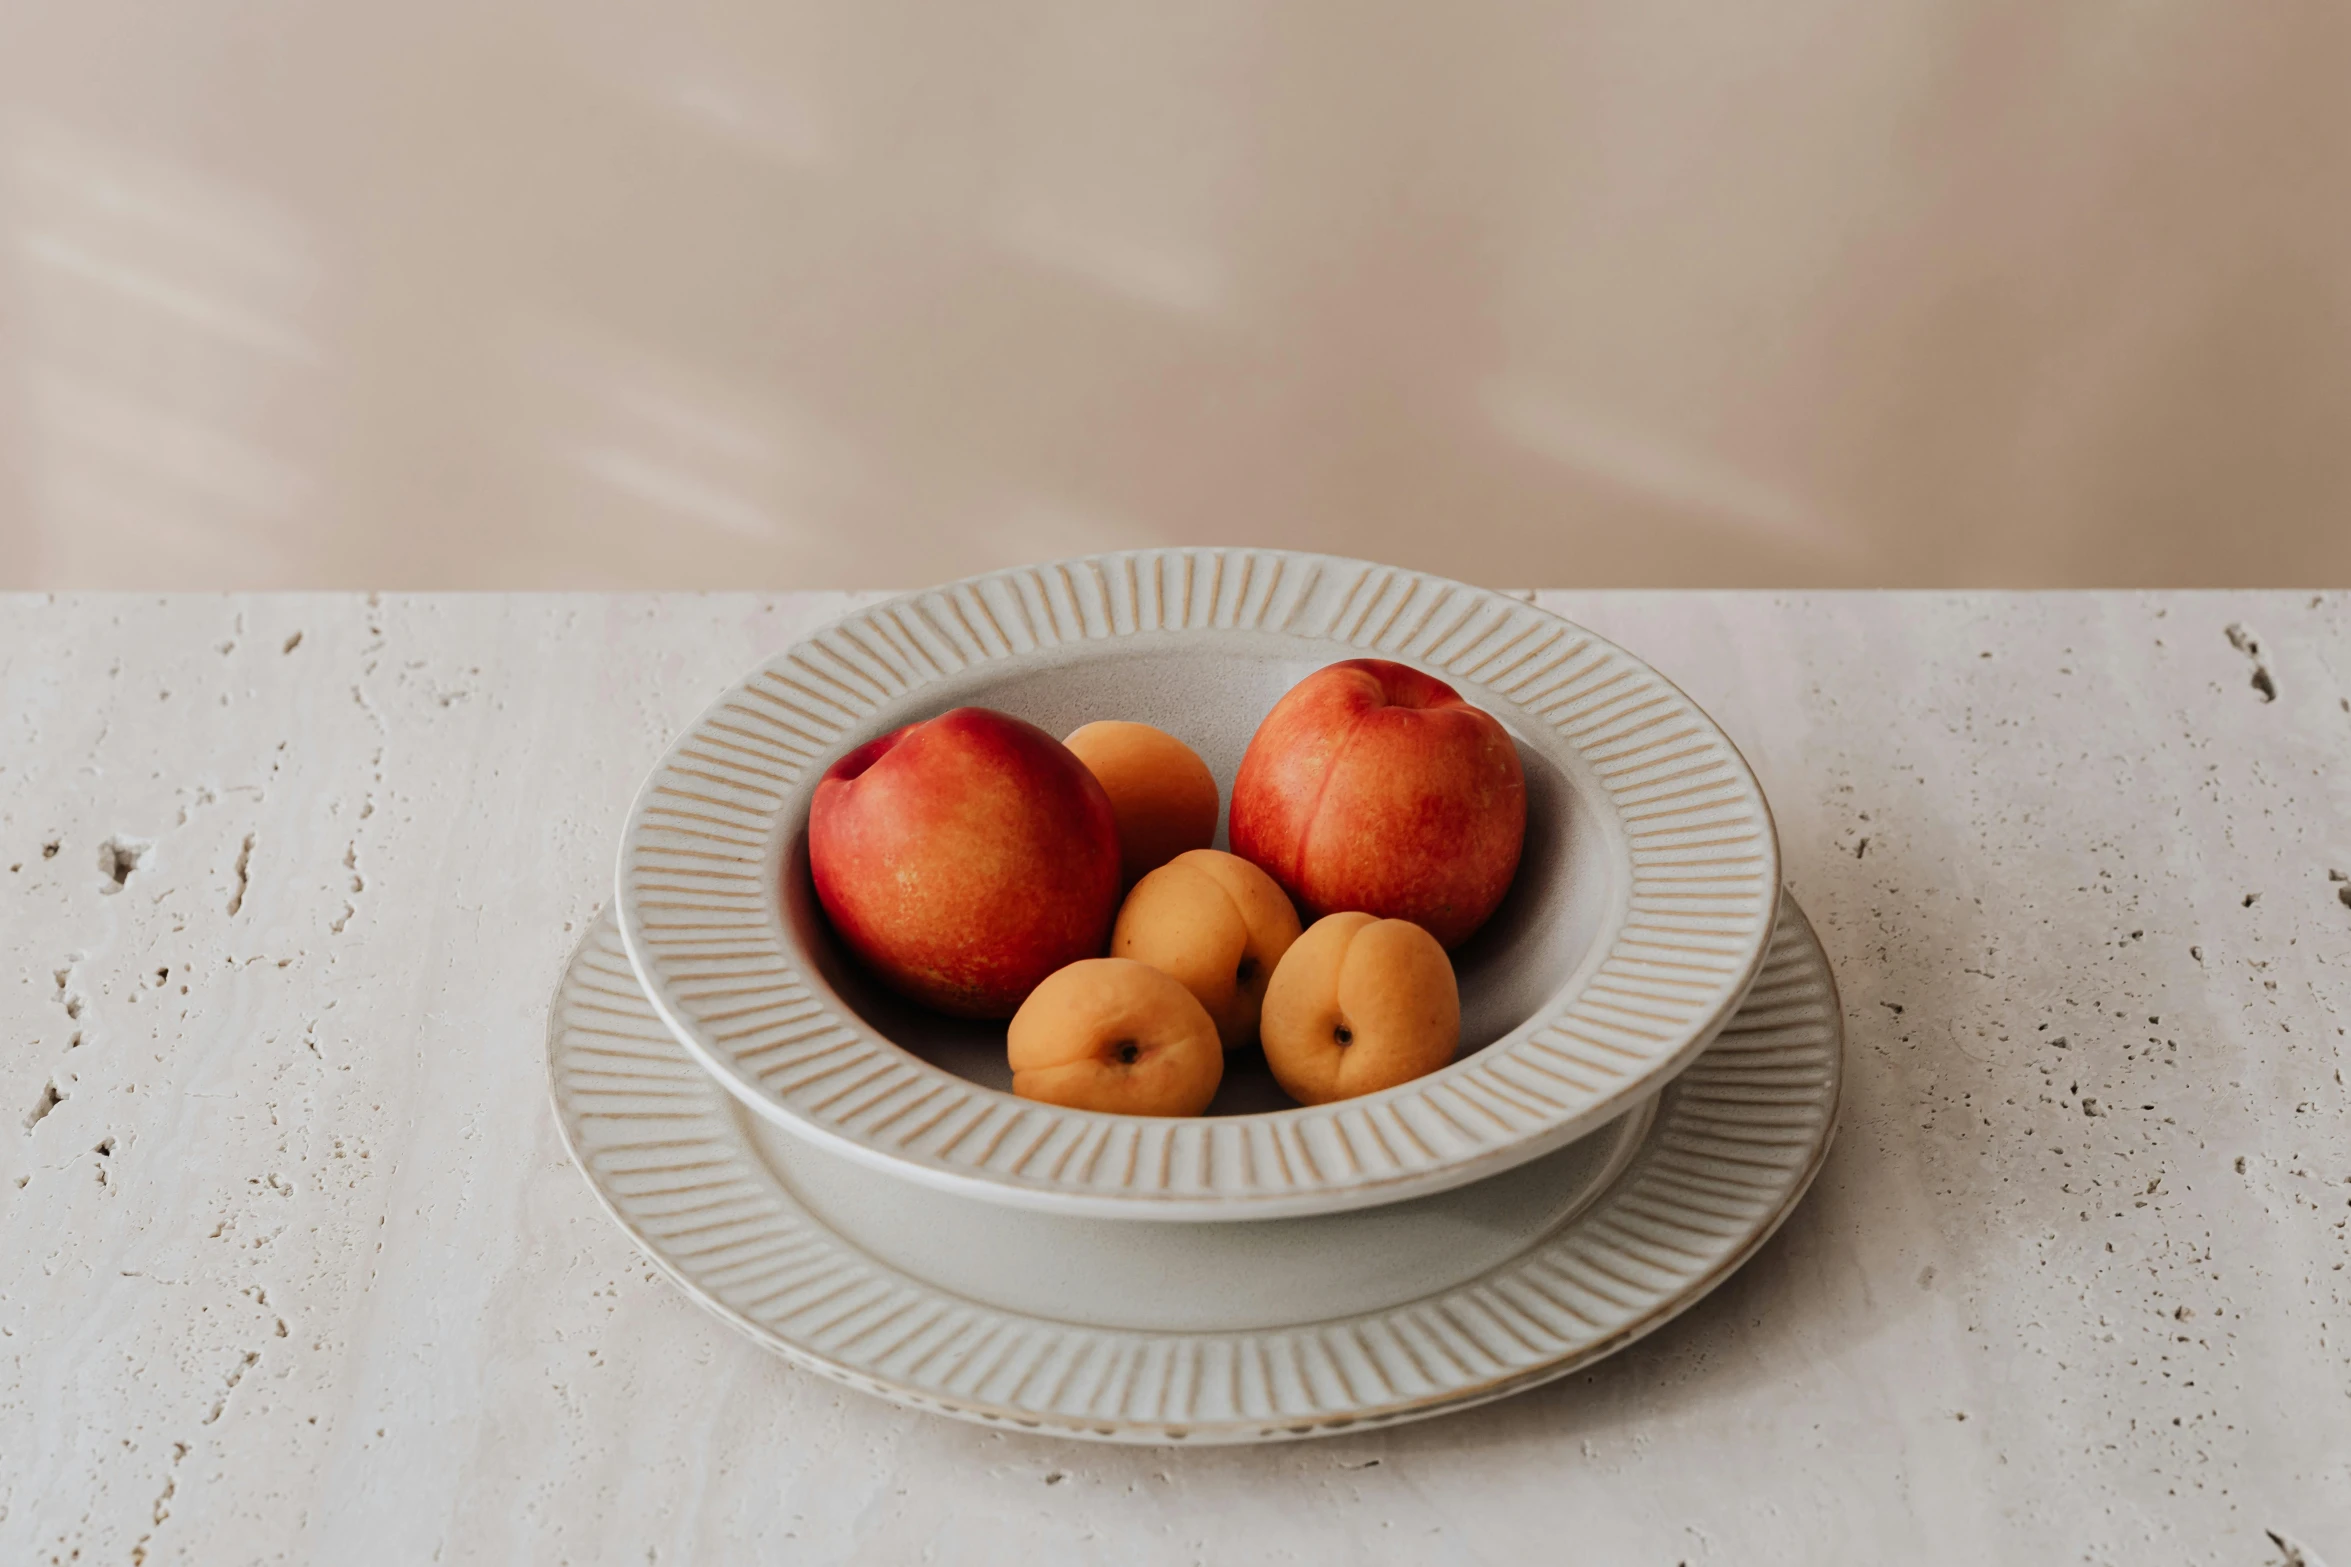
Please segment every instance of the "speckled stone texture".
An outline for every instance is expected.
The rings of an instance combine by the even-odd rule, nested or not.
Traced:
[[[1394,1432],[1255,1451],[1124,1451],[1020,1438],[892,1409],[770,1361],[661,1281],[601,1212],[559,1148],[542,1083],[545,998],[582,923],[604,898],[622,808],[669,733],[750,663],[860,599],[845,595],[0,600],[0,1247],[0,1562],[1184,1562],[1585,1560],[1628,1563],[2351,1562],[2351,1045],[2351,597],[2332,595],[1963,596],[1542,594],[1541,599],[1655,661],[1730,729],[1772,794],[1789,871],[1844,984],[1851,1053],[1842,1137],[1812,1197],[1754,1263],[1681,1321],[1596,1369],[1500,1405]]]

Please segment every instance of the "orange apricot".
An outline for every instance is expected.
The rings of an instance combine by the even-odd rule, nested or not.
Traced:
[[[1130,890],[1115,921],[1111,954],[1147,963],[1179,980],[1208,1011],[1227,1050],[1256,1042],[1261,1004],[1273,972],[1301,931],[1300,920],[1288,897],[1268,874],[1238,857],[1212,849],[1194,849],[1149,873]]]
[[[1215,836],[1221,801],[1214,778],[1203,760],[1180,740],[1152,726],[1136,722],[1103,720],[1083,725],[1063,742],[1101,782],[1113,805],[1125,881],[1129,886],[1184,851],[1209,846]]]
[[[1261,1033],[1267,1064],[1283,1088],[1302,1104],[1315,1105],[1382,1091],[1435,1071],[1452,1060],[1459,1041],[1460,1011],[1456,981],[1449,958],[1436,939],[1415,923],[1344,911],[1321,918],[1293,943],[1276,969],[1262,1004]]]
[[[1009,1024],[1007,1050],[1016,1095],[1071,1108],[1135,1115],[1190,1116],[1204,1112],[1222,1079],[1223,1053],[1213,1021],[1187,988],[1153,966],[1119,957],[1075,962],[1053,973],[1027,997]]]

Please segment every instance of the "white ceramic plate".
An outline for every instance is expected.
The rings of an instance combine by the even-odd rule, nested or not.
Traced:
[[[1810,1185],[1834,1133],[1843,1030],[1833,975],[1801,912],[1785,899],[1765,970],[1737,1016],[1690,1069],[1617,1125],[1490,1180],[1377,1209],[1281,1220],[1148,1225],[1022,1210],[908,1181],[777,1130],[711,1082],[646,1002],[609,918],[599,919],[575,955],[550,1010],[552,1097],[565,1140],[607,1209],[692,1297],[800,1366],[901,1403],[992,1424],[1114,1442],[1219,1443],[1279,1440],[1396,1423],[1484,1401],[1563,1375],[1659,1326],[1718,1284],[1770,1235]]]
[[[1677,689],[1634,656],[1517,598],[1390,567],[1284,552],[1199,549],[1118,554],[1001,573],[898,599],[851,616],[767,661],[690,726],[645,783],[626,826],[618,868],[618,925],[648,996],[691,1053],[758,1114],[848,1156],[995,1202],[1073,1213],[1180,1220],[1305,1214],[1380,1204],[1477,1180],[1561,1146],[1636,1106],[1703,1048],[1752,983],[1772,928],[1777,846],[1764,797],[1730,741]],[[1447,1070],[1383,1094],[1305,1110],[1229,1094],[1204,1119],[1140,1120],[1039,1105],[1003,1093],[1002,1028],[959,1024],[904,1005],[872,985],[834,946],[807,879],[804,826],[815,782],[838,755],[890,729],[966,702],[999,707],[1062,734],[1095,717],[1137,718],[1171,730],[1203,754],[1225,792],[1260,717],[1301,676],[1337,660],[1367,654],[1398,660],[1442,677],[1511,729],[1529,778],[1529,840],[1516,885],[1491,923],[1456,954],[1464,1011],[1464,1056]]]

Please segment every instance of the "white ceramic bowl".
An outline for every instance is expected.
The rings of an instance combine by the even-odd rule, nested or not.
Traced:
[[[1760,969],[1777,908],[1778,851],[1766,800],[1731,742],[1687,697],[1635,656],[1520,599],[1396,568],[1275,550],[1199,549],[1124,553],[1007,571],[900,598],[849,616],[767,661],[687,728],[645,783],[626,822],[615,913],[645,993],[688,1050],[751,1110],[789,1131],[908,1178],[1009,1204],[1106,1217],[1212,1220],[1300,1215],[1376,1205],[1472,1182],[1562,1146],[1653,1095],[1723,1027]],[[1496,917],[1455,955],[1463,1005],[1463,1055],[1443,1071],[1384,1093],[1316,1108],[1288,1108],[1262,1073],[1234,1072],[1208,1117],[1177,1120],[1113,1116],[1036,1104],[1008,1094],[1000,1025],[963,1024],[909,1007],[871,982],[837,947],[816,904],[805,863],[808,802],[826,766],[869,738],[961,704],[996,706],[1060,734],[1105,716],[1154,722],[1198,749],[1226,791],[1257,722],[1290,685],[1328,662],[1385,657],[1432,672],[1502,721],[1518,743],[1529,786],[1529,836],[1516,884]]]

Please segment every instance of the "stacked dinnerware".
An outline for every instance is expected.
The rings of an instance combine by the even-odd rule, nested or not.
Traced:
[[[1781,889],[1768,802],[1734,745],[1688,697],[1634,655],[1520,598],[1365,562],[1273,551],[1196,548],[1106,555],[979,577],[860,610],[766,661],[690,724],[646,781],[626,821],[614,904],[576,953],[550,1011],[550,1078],[568,1144],[608,1209],[689,1293],[795,1363],[893,1400],[970,1419],[1069,1436],[1147,1443],[1257,1442],[1365,1428],[1462,1408],[1562,1375],[1664,1323],[1744,1261],[1802,1197],[1833,1133],[1843,1040],[1834,982],[1811,928]],[[1433,673],[1510,730],[1527,779],[1528,831],[1515,884],[1496,916],[1456,954],[1463,1038],[1453,1065],[1385,1092],[1313,1107],[1290,1106],[1262,1072],[1235,1071],[1203,1117],[1101,1115],[1012,1096],[1002,1027],[914,1009],[867,978],[829,932],[807,870],[809,797],[829,764],[866,741],[961,704],[1002,709],[1058,735],[1099,717],[1135,718],[1183,735],[1226,792],[1259,717],[1299,679],[1326,664],[1366,656]]]

